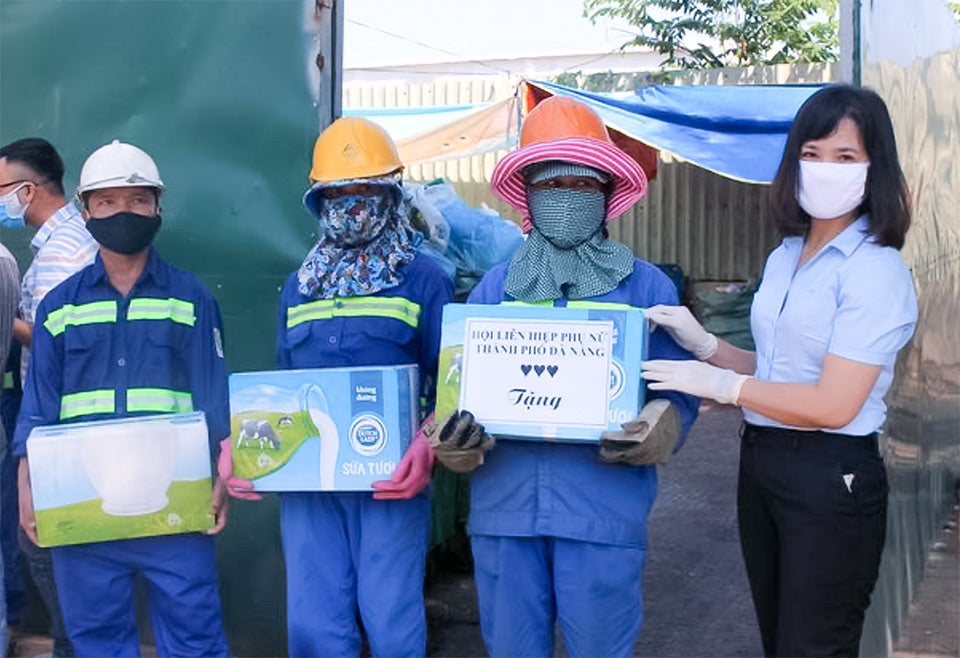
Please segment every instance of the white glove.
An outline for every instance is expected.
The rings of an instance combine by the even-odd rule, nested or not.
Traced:
[[[706,331],[685,306],[677,306],[657,305],[646,309],[645,314],[648,320],[656,326],[663,327],[679,345],[696,356],[698,360],[705,361],[714,355],[718,348],[718,342],[716,336]]]
[[[723,404],[737,404],[742,386],[751,377],[697,361],[653,360],[642,362],[642,378],[655,383],[648,384],[651,390],[672,390],[714,400]]]

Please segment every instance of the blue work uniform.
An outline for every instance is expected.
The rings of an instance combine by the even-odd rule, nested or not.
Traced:
[[[195,276],[170,266],[151,247],[143,272],[125,298],[110,282],[101,257],[51,291],[40,304],[34,328],[32,352],[14,442],[14,455],[24,457],[29,433],[36,426],[198,410],[206,412],[212,455],[216,455],[219,440],[229,435],[228,389],[221,334],[221,319],[217,303]],[[139,656],[139,640],[134,617],[134,576],[139,570],[147,580],[147,593],[158,653],[162,656],[229,656],[224,630],[212,537],[197,533],[102,542],[54,548],[52,554],[60,601],[68,633],[78,656]]]
[[[24,598],[24,586],[20,566],[20,549],[18,545],[19,522],[18,517],[17,460],[12,453],[13,438],[22,395],[20,376],[20,344],[13,339],[3,375],[3,387],[0,396],[0,421],[3,425],[7,441],[0,464],[0,506],[4,512],[0,517],[0,551],[3,557],[3,570],[4,586],[9,626],[19,625],[20,613]]]
[[[281,529],[287,573],[288,647],[290,656],[360,656],[361,637],[357,622],[358,610],[373,656],[423,656],[427,650],[423,589],[429,533],[429,498],[422,492],[410,500],[385,501],[373,499],[370,493],[310,493],[281,494]],[[404,280],[398,285],[367,296],[316,300],[299,293],[297,272],[292,273],[282,290],[277,335],[277,364],[280,369],[375,366],[418,364],[426,398],[432,400],[439,348],[442,308],[452,297],[452,283],[429,257],[420,253],[400,270]]]
[[[480,609],[481,631],[491,656],[553,656],[554,624],[559,621],[570,656],[630,656],[642,621],[641,577],[647,548],[646,520],[657,493],[657,467],[602,463],[596,445],[547,443],[500,440],[472,476],[468,530],[471,536]],[[673,282],[655,266],[635,258],[633,271],[611,292],[576,302],[603,307],[606,303],[646,308],[658,304],[676,305],[679,299]],[[501,264],[488,272],[468,297],[468,303],[498,304],[513,299],[503,291],[509,264]],[[648,398],[667,398],[677,406],[682,419],[681,445],[696,418],[699,398],[675,392],[648,391]],[[650,334],[648,359],[693,359],[661,329]],[[558,299],[553,305],[563,307],[568,300]]]

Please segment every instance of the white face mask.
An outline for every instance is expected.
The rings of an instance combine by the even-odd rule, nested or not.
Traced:
[[[797,197],[800,207],[814,219],[833,219],[843,216],[857,208],[863,201],[866,191],[866,184],[869,162],[842,163],[805,161],[801,159],[799,174]]]

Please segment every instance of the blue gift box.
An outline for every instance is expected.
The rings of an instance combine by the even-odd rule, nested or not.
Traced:
[[[372,491],[372,482],[389,479],[406,450],[416,430],[419,397],[417,365],[293,370],[235,373],[229,379],[234,476],[252,481],[257,491]]]
[[[649,339],[644,311],[624,305],[572,302],[566,307],[514,304],[489,305],[449,304],[444,307],[437,391],[437,418],[443,419],[456,409],[468,409],[491,434],[500,438],[589,442],[598,441],[602,431],[620,429],[620,424],[636,417],[644,401],[644,387],[640,374]]]

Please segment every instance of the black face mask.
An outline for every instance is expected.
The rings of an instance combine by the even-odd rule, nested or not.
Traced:
[[[86,226],[91,235],[100,245],[109,250],[120,254],[131,255],[139,253],[149,247],[161,225],[161,217],[158,215],[151,217],[128,212],[119,212],[108,217],[102,218],[92,218],[86,222]]]

